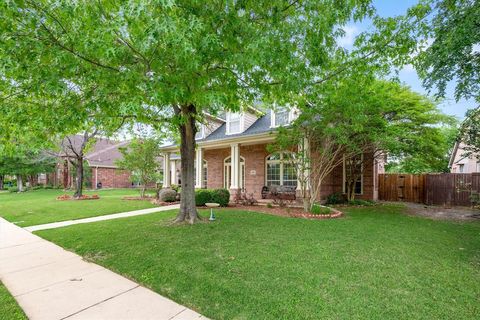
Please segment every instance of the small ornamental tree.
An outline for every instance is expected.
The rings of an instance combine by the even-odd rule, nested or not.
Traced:
[[[293,153],[292,159],[307,159],[295,162],[298,177],[308,176],[310,189],[305,204],[311,206],[318,199],[322,198],[322,186],[325,179],[335,168],[345,162],[347,183],[345,187],[348,200],[353,200],[355,196],[355,184],[361,176],[367,156],[374,159],[386,155],[401,157],[414,154],[427,154],[432,152],[432,145],[441,134],[440,124],[450,121],[449,117],[443,115],[432,101],[406,87],[394,82],[359,77],[345,77],[334,83],[326,84],[305,104],[299,106],[300,114],[291,126],[280,129],[274,147],[279,151],[285,150]],[[309,144],[308,154],[298,147],[306,139]]]
[[[59,157],[65,157],[70,164],[74,167],[75,171],[74,178],[75,176],[75,184],[74,199],[78,199],[82,197],[83,193],[84,179],[84,175],[85,171],[84,169],[85,159],[86,153],[91,145],[96,142],[96,138],[98,131],[94,128],[91,132],[85,131],[81,134],[75,136],[68,136],[63,139],[60,144],[61,146],[61,151],[56,155]]]
[[[131,179],[140,183],[142,187],[141,192],[141,197],[144,198],[146,189],[149,184],[158,182],[162,177],[160,173],[160,164],[159,160],[160,156],[160,141],[153,138],[148,138],[142,139],[136,138],[131,141],[127,147],[123,147],[119,149],[122,154],[122,158],[117,161],[116,164],[123,169],[131,171],[132,173]]]

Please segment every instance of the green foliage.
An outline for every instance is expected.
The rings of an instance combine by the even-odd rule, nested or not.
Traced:
[[[10,193],[17,193],[19,191],[18,187],[14,186],[16,187],[9,187],[8,190]]]
[[[197,189],[195,192],[195,201],[197,206],[204,206],[206,202],[207,203],[212,202],[212,191],[208,189]]]
[[[267,205],[267,208],[273,208],[273,207],[272,203],[268,202],[270,203],[267,203],[266,207]]]
[[[459,140],[465,144],[464,151],[465,149],[465,156],[473,156],[480,160],[480,106],[476,108],[469,110],[466,115],[466,118],[462,124],[460,129]]]
[[[132,173],[131,178],[132,182],[139,182],[143,187],[142,197],[144,195],[144,191],[147,185],[149,184],[158,182],[161,178],[159,165],[160,149],[161,142],[157,139],[149,138],[139,139],[141,138],[136,138],[131,141],[127,147],[118,148],[123,156],[116,163],[120,168],[128,170]]]
[[[458,137],[458,129],[455,121],[452,124],[438,127],[437,134],[427,137],[429,140],[431,137],[430,152],[429,153],[426,144],[423,152],[417,152],[406,154],[399,154],[398,157],[391,157],[385,167],[386,172],[393,173],[410,173],[414,174],[429,173],[446,173],[450,171],[448,166],[451,152],[456,140]]]
[[[230,192],[226,189],[196,189],[195,194],[196,206],[203,206],[207,203],[216,203],[220,204],[220,206],[224,207],[228,206],[230,199]]]
[[[448,83],[452,80],[456,82],[455,95],[457,101],[461,98],[471,98],[480,99],[480,48],[480,2],[464,0],[438,0],[430,1],[429,12],[434,16],[424,21],[424,30],[423,39],[431,42],[428,46],[424,46],[417,57],[415,65],[423,81],[424,86],[428,89],[436,88],[440,96],[444,96]]]
[[[313,204],[310,210],[310,213],[315,215],[326,214],[330,214],[332,210],[330,208],[323,206],[322,206],[318,204]]]
[[[215,189],[213,190],[212,191],[211,198],[212,202],[221,204],[219,205],[223,207],[224,207],[228,206],[230,199],[230,194],[229,190],[225,189]]]
[[[345,202],[345,198],[343,194],[339,192],[337,192],[335,193],[329,194],[326,198],[326,203],[327,205],[331,205],[340,204]]]

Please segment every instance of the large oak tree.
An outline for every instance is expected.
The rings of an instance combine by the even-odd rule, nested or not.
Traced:
[[[344,52],[336,44],[336,38],[342,34],[342,26],[352,19],[357,19],[373,13],[369,0],[319,1],[272,0],[267,2],[257,1],[197,1],[193,0],[173,1],[29,1],[5,1],[0,6],[1,65],[3,96],[10,97],[41,89],[50,92],[57,90],[63,80],[91,84],[106,97],[122,97],[116,105],[96,103],[98,110],[106,114],[160,126],[170,126],[179,133],[182,168],[182,193],[181,208],[176,220],[194,222],[198,219],[194,196],[194,162],[196,121],[201,119],[204,111],[215,114],[223,110],[236,111],[257,99],[281,103],[302,91],[310,84],[319,83],[334,76],[335,72],[331,73],[331,56]],[[41,118],[55,117],[51,104],[45,104],[45,115],[38,111],[33,116]]]

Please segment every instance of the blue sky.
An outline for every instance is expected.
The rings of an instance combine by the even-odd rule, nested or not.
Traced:
[[[454,83],[451,83],[447,89],[445,100],[440,104],[440,108],[447,114],[454,115],[460,119],[464,118],[465,113],[469,108],[473,108],[475,104],[473,100],[463,100],[456,102],[454,98]],[[379,14],[384,17],[404,14],[408,8],[417,3],[417,0],[402,0],[398,1],[390,0],[374,0],[373,3]],[[415,70],[411,66],[407,66],[399,73],[400,80],[409,86],[415,91],[422,93],[427,94],[426,90],[422,86],[421,82]],[[357,34],[368,29],[371,25],[367,20],[366,22],[354,24],[354,23],[347,25],[345,29],[347,35],[340,41],[343,41],[342,45],[348,48],[352,44],[354,39]]]

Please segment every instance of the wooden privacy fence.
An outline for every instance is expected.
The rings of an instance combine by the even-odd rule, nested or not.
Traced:
[[[387,201],[398,201],[422,203],[430,205],[463,206],[471,206],[471,193],[480,193],[480,173],[472,173],[468,174],[460,173],[447,173],[443,174],[423,174],[419,175],[409,174],[379,174],[379,199]]]

